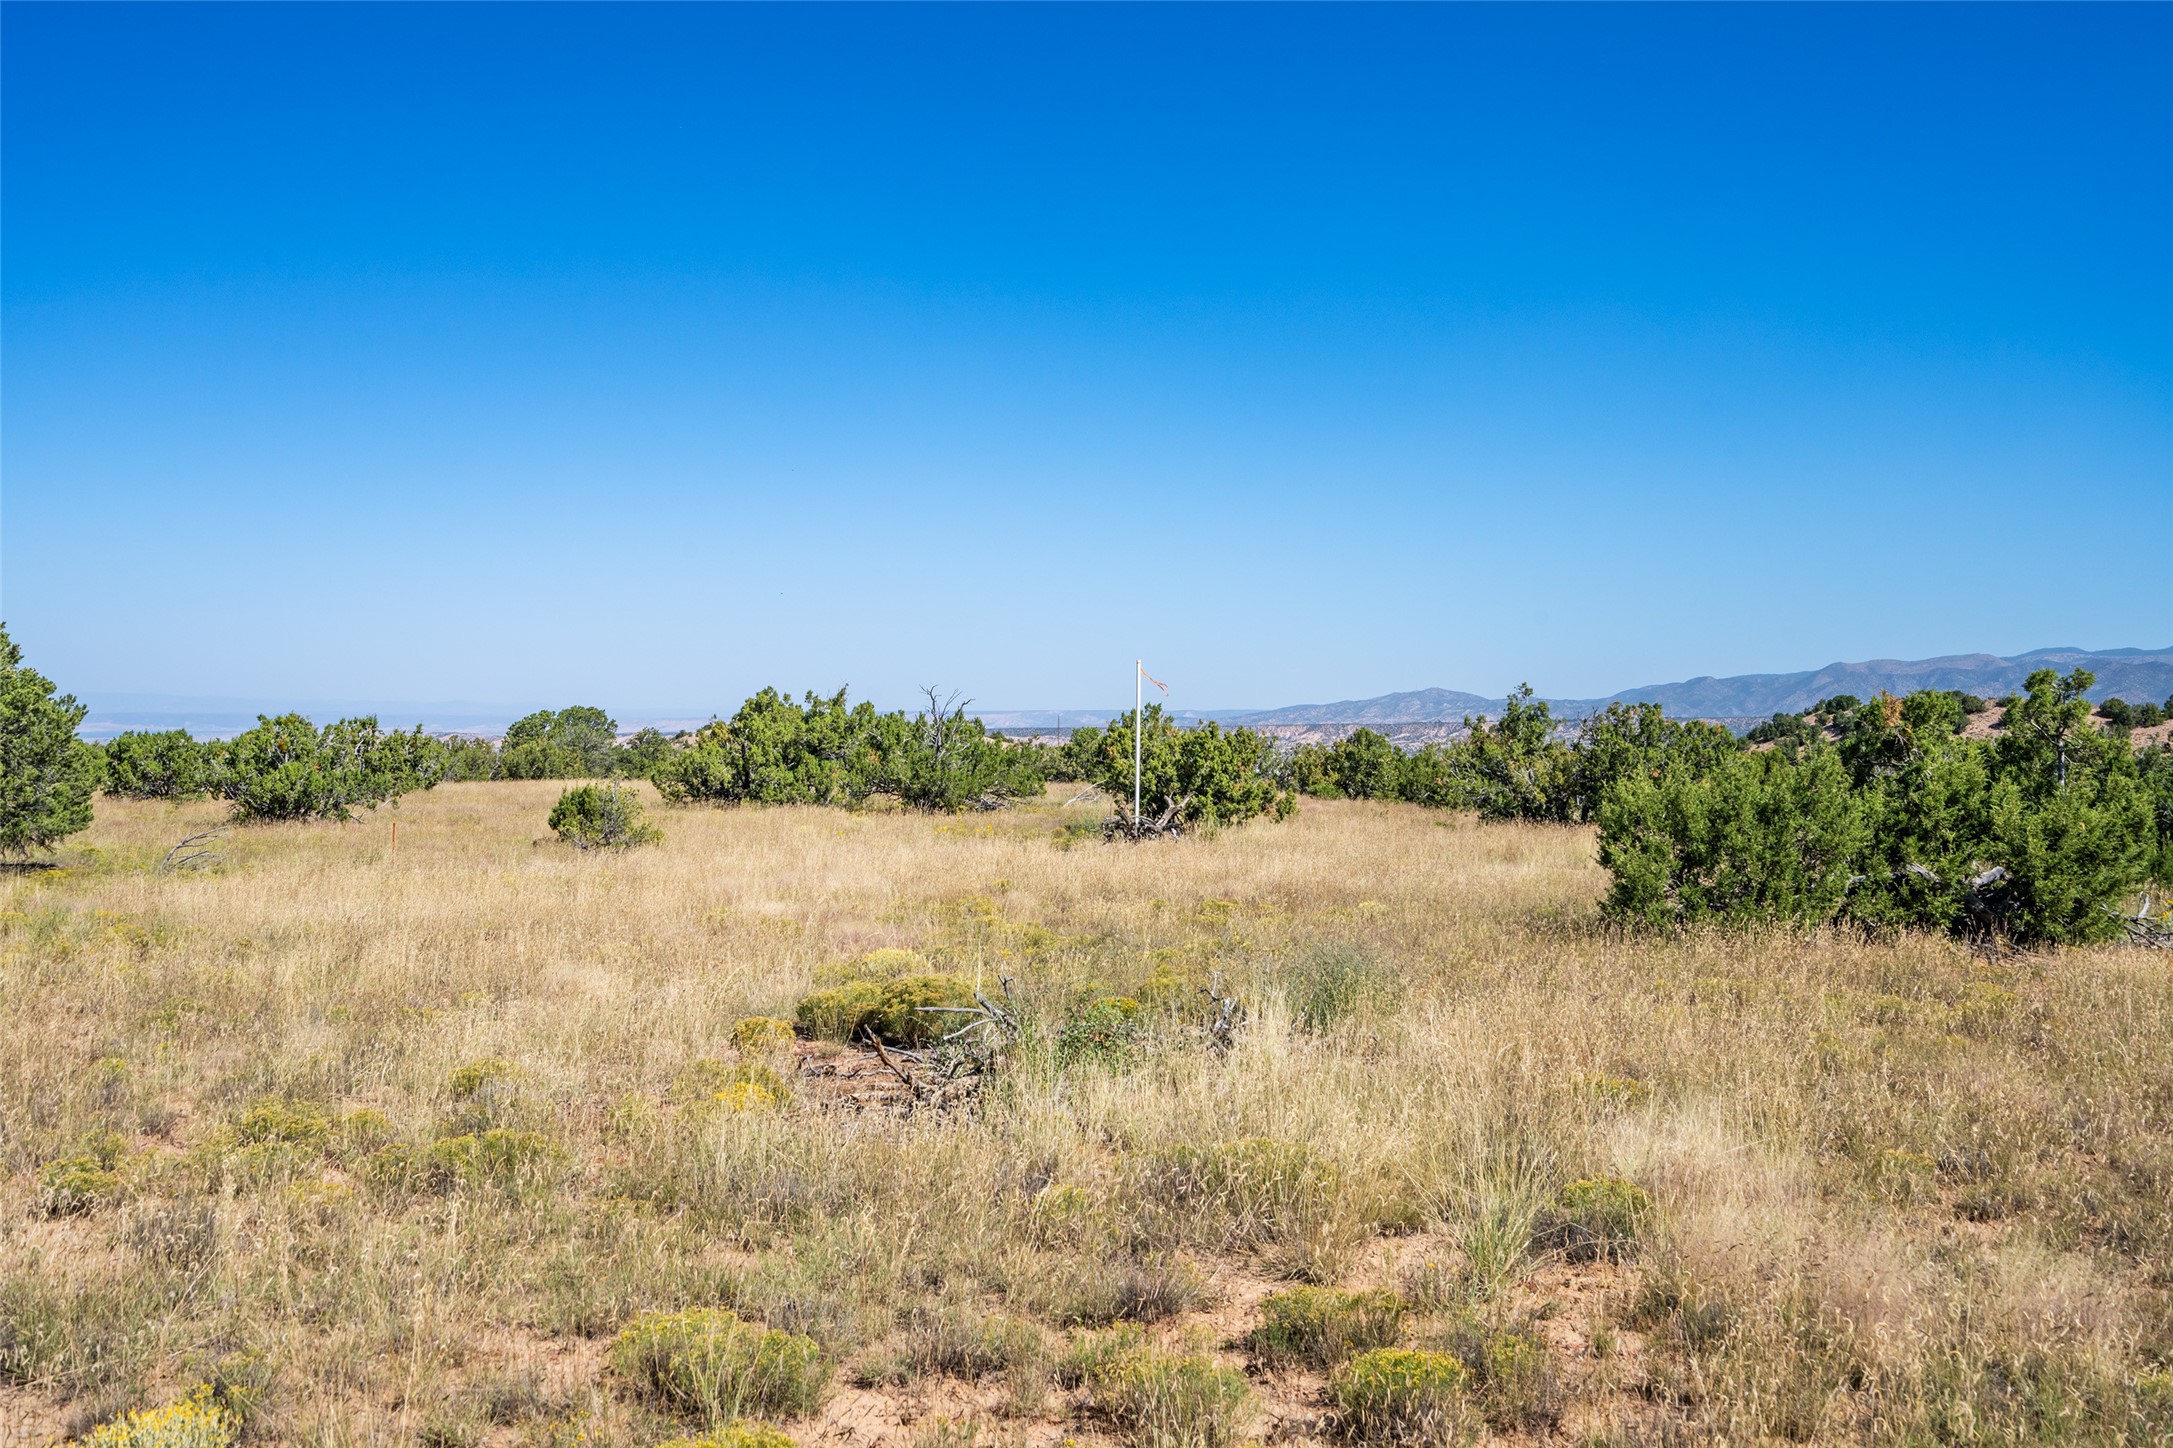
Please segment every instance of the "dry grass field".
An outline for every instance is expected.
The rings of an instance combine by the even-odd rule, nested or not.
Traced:
[[[259,1443],[629,1445],[701,1434],[732,1414],[638,1351],[644,1314],[721,1307],[820,1349],[761,1415],[800,1443],[1217,1445],[1250,1441],[2116,1443],[2173,1436],[2173,978],[2164,955],[2107,949],[1989,964],[1944,941],[1814,937],[1644,939],[1605,928],[1589,831],[1481,823],[1402,806],[1309,802],[1295,819],[1167,844],[1103,846],[1060,801],[957,820],[806,809],[656,811],[665,842],[618,856],[577,855],[543,829],[556,784],[447,785],[359,824],[235,828],[215,869],[159,873],[161,855],[219,808],[109,802],[54,870],[0,876],[0,1441],[48,1443],[211,1382]],[[917,1100],[869,1051],[734,1036],[743,1017],[783,1016],[842,964],[896,946],[1008,996],[1022,1030],[983,1080]],[[1354,1414],[1348,1353],[1389,1342],[1454,1363],[1420,1414]],[[709,1088],[776,1069],[788,1094]],[[1243,1024],[1218,1036],[1212,994],[1242,1003]]]

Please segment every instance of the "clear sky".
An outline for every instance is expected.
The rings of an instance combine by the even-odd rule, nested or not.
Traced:
[[[708,712],[767,682],[906,701],[923,681],[961,687],[987,707],[1090,706],[1126,699],[1137,654],[1191,707],[1277,705],[1428,686],[1586,696],[1688,675],[1803,669],[1838,659],[2173,641],[2173,7],[1528,8],[9,6],[0,28],[0,610],[36,665],[78,692],[548,702]]]

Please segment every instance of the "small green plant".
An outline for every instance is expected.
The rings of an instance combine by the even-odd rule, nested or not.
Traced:
[[[478,1132],[449,1136],[432,1143],[427,1154],[427,1172],[440,1187],[489,1185],[504,1188],[515,1188],[561,1162],[565,1154],[554,1142],[537,1132],[493,1128]]]
[[[857,1039],[870,1030],[889,1043],[915,1047],[932,1044],[962,1023],[950,1010],[974,1005],[973,986],[959,975],[926,972],[900,975],[886,980],[856,976],[804,997],[795,1011],[798,1031],[812,1038],[845,1041]],[[855,971],[868,968],[865,961]]]
[[[782,1430],[768,1424],[751,1421],[737,1421],[699,1436],[673,1438],[658,1444],[656,1448],[794,1448],[794,1440]]]
[[[1270,1367],[1297,1361],[1326,1369],[1353,1353],[1392,1346],[1400,1334],[1406,1305],[1396,1294],[1383,1290],[1356,1292],[1300,1286],[1268,1296],[1262,1304],[1262,1322],[1246,1339],[1255,1353]]]
[[[1135,1054],[1141,1032],[1141,1008],[1139,1002],[1128,997],[1104,996],[1091,1001],[1065,1022],[1056,1039],[1057,1058],[1061,1065],[1088,1063],[1120,1066]]]
[[[1199,1348],[1191,1345],[1173,1349],[1156,1346],[1138,1327],[1124,1325],[1079,1339],[1063,1366],[1063,1374],[1086,1387],[1094,1403],[1118,1429],[1146,1448],[1220,1448],[1238,1441],[1252,1397],[1242,1373],[1218,1365]]]
[[[238,1416],[215,1397],[211,1385],[205,1384],[165,1407],[133,1412],[122,1419],[97,1426],[80,1441],[84,1448],[232,1448],[241,1426]]]
[[[119,1137],[107,1131],[91,1138],[81,1151],[46,1164],[39,1173],[40,1201],[46,1213],[52,1216],[81,1215],[118,1198],[121,1186],[117,1171],[124,1148]]]
[[[455,1069],[448,1077],[448,1090],[454,1101],[469,1101],[490,1092],[510,1090],[519,1073],[513,1063],[504,1058],[493,1057],[476,1060]]]
[[[1534,1431],[1551,1427],[1561,1420],[1564,1393],[1551,1356],[1540,1337],[1524,1325],[1502,1327],[1485,1324],[1467,1314],[1450,1324],[1446,1342],[1474,1380],[1478,1406],[1490,1424],[1501,1431]]]
[[[728,1063],[705,1058],[689,1063],[673,1086],[673,1098],[686,1106],[722,1105],[729,1111],[752,1110],[781,1103],[790,1098],[790,1088],[776,1070],[759,1060]]]
[[[927,957],[918,951],[900,947],[881,947],[868,953],[849,965],[827,968],[839,972],[838,979],[867,979],[881,981],[894,980],[905,976],[929,973],[930,968]]]
[[[1641,1234],[1651,1220],[1654,1205],[1650,1194],[1636,1184],[1618,1178],[1600,1177],[1573,1182],[1559,1190],[1549,1208],[1541,1213],[1535,1240],[1544,1249],[1562,1252],[1569,1261],[1586,1262],[1595,1260],[1624,1261],[1636,1256]]]
[[[470,1062],[454,1070],[448,1078],[448,1092],[454,1107],[441,1123],[438,1131],[444,1136],[471,1135],[493,1128],[532,1125],[533,1110],[521,1092],[522,1071],[509,1060],[493,1057]]]
[[[646,823],[644,808],[636,790],[630,786],[589,783],[564,790],[551,812],[547,824],[561,839],[579,849],[625,849],[662,840],[662,832]]]
[[[334,1119],[313,1104],[267,1100],[258,1103],[245,1112],[234,1127],[234,1139],[243,1145],[278,1144],[321,1150],[331,1140],[335,1127]]]
[[[795,1012],[795,1026],[799,1033],[816,1040],[848,1041],[856,1038],[864,1027],[874,1020],[882,1006],[884,990],[880,983],[867,980],[852,980],[839,985],[814,991],[800,1001]]]
[[[911,1047],[931,1045],[963,1023],[950,1011],[974,1006],[974,987],[963,977],[953,974],[920,974],[901,977],[887,985],[871,1025],[887,1041]]]
[[[1389,1441],[1428,1444],[1451,1444],[1466,1435],[1469,1415],[1466,1393],[1471,1374],[1459,1359],[1449,1354],[1385,1347],[1353,1356],[1333,1376],[1330,1390],[1352,1437],[1369,1442]]]
[[[675,1410],[701,1414],[713,1422],[728,1423],[747,1415],[802,1416],[819,1407],[833,1367],[817,1343],[805,1336],[768,1329],[721,1308],[694,1308],[676,1313],[646,1313],[617,1335],[610,1347],[611,1366],[638,1391]]]
[[[774,1017],[757,1016],[742,1018],[734,1022],[729,1034],[733,1047],[743,1055],[758,1058],[775,1058],[790,1054],[795,1035],[793,1022]]]

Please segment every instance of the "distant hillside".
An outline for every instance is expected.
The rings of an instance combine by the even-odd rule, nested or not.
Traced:
[[[1740,726],[1778,712],[1800,712],[1837,693],[1868,698],[1882,690],[1900,695],[1920,689],[1953,689],[1993,699],[2019,690],[2029,672],[2047,667],[2066,672],[2082,666],[2098,676],[2091,698],[2123,697],[2132,702],[2163,701],[2173,694],[2173,649],[2085,650],[2056,647],[2007,658],[1982,653],[1921,660],[1882,660],[1834,664],[1812,671],[1696,679],[1630,688],[1603,699],[1549,699],[1558,717],[1578,718],[1616,702],[1658,702],[1669,715],[1719,720]],[[1359,700],[1220,715],[1223,720],[1300,738],[1336,737],[1359,727],[1369,727],[1405,743],[1449,736],[1465,715],[1498,715],[1502,700],[1438,687]]]
[[[1385,726],[1461,720],[1466,715],[1499,713],[1503,701],[1499,698],[1439,688],[1389,694],[1372,699],[1290,707],[1222,717],[1226,721],[1239,720],[1255,728],[1302,729],[1331,725],[1364,726],[1382,730]]]
[[[1629,689],[1598,702],[1653,702],[1673,716],[1717,718],[1770,715],[1776,712],[1800,712],[1837,693],[1867,698],[1883,690],[1897,695],[1923,689],[1949,689],[1991,698],[2019,691],[2029,672],[2050,667],[2065,673],[2082,666],[2098,676],[2092,698],[2123,697],[2131,702],[2162,701],[2173,692],[2173,650],[2130,649],[2095,651],[2056,647],[2007,658],[1982,653],[1914,661],[1888,660],[1835,664],[1802,673],[1707,678]]]

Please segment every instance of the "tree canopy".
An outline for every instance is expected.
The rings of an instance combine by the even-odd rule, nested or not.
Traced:
[[[92,821],[92,795],[98,782],[100,764],[97,749],[80,739],[76,732],[87,711],[72,695],[58,694],[52,681],[23,663],[23,653],[0,622],[0,855],[23,856],[34,850],[47,850],[64,838],[87,827]]]

